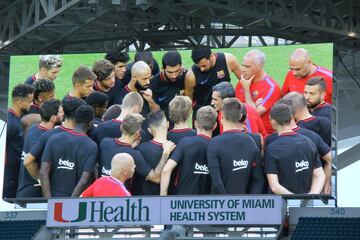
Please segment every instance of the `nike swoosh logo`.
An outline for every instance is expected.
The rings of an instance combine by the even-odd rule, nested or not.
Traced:
[[[158,100],[160,102],[166,99],[168,97],[166,96],[162,97],[159,97]]]
[[[205,80],[200,82],[201,85],[203,85],[207,82],[208,82],[209,79],[207,79]]]

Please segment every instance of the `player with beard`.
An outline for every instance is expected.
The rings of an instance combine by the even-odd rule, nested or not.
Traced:
[[[128,93],[133,92],[139,92],[144,100],[144,104],[142,110],[140,114],[146,118],[147,114],[151,111],[159,110],[161,108],[156,103],[153,98],[152,90],[149,88],[150,84],[150,80],[152,76],[150,67],[146,63],[142,61],[138,61],[131,67],[132,77],[130,81],[121,91],[115,102],[117,104],[122,104],[124,98]]]
[[[96,80],[96,76],[92,71],[91,69],[86,66],[82,65],[73,73],[72,79],[73,89],[62,99],[70,99],[76,97],[85,100],[86,98],[93,90],[94,81]]]
[[[92,68],[92,70],[98,78],[96,79],[93,87],[94,91],[98,91],[103,93],[107,95],[108,99],[108,106],[114,105],[113,104],[117,96],[123,87],[121,81],[116,81],[115,78],[115,68],[113,64],[109,61],[107,60],[98,60],[100,61],[96,61]]]
[[[307,102],[307,106],[312,115],[316,116],[320,116],[328,118],[331,122],[331,106],[329,103],[325,102],[326,90],[326,83],[324,79],[320,77],[313,77],[308,80],[305,86],[304,91],[304,95]]]
[[[24,83],[32,85],[35,82],[40,79],[47,79],[53,81],[57,78],[58,75],[62,65],[62,61],[59,55],[40,55],[39,62],[39,71],[35,74],[27,78]]]
[[[163,71],[162,71],[153,77],[150,82],[150,88],[153,92],[153,97],[155,101],[165,113],[168,119],[169,115],[169,111],[168,107],[171,100],[177,95],[183,95],[184,87],[184,82],[187,70],[182,67],[182,62],[181,55],[176,51],[169,51],[163,55],[162,60]]]
[[[12,93],[12,106],[8,109],[7,122],[6,146],[5,157],[4,180],[3,195],[4,198],[15,198],[18,185],[18,178],[22,152],[24,141],[23,131],[20,118],[23,113],[29,111],[31,105],[33,101],[33,94],[34,90],[32,86],[28,84],[18,84],[13,88]]]
[[[129,60],[129,54],[126,52],[113,51],[106,54],[105,59],[109,60],[114,66],[115,76],[115,80],[120,82],[122,87],[124,86],[123,81],[124,77],[126,73],[126,67]]]
[[[214,54],[209,47],[202,46],[193,50],[191,56],[194,63],[190,70],[189,70],[185,80],[185,85],[184,94],[193,100],[193,119],[195,119],[197,109],[203,106],[210,105],[212,92],[212,87],[218,83],[224,81],[230,82],[230,72],[233,72],[239,80],[241,76],[241,68],[235,56],[231,54],[219,52]]]
[[[36,179],[32,178],[28,172],[25,167],[24,160],[26,156],[29,152],[32,146],[33,146],[38,142],[40,137],[44,132],[54,128],[55,125],[61,124],[64,116],[64,112],[59,100],[55,99],[51,99],[44,102],[43,103],[40,108],[41,122],[38,124],[32,126],[28,132],[25,138],[24,145],[22,153],[22,160],[20,165],[19,180],[19,184],[16,195],[17,198],[34,197],[42,197],[42,194],[40,186]],[[40,160],[38,160],[36,164],[40,165]]]
[[[143,61],[148,64],[149,68],[150,66],[152,76],[154,76],[158,74],[160,72],[159,65],[156,60],[155,60],[151,51],[140,51],[136,52],[134,57],[134,61],[128,64],[127,63],[125,75],[122,80],[124,86],[128,84],[130,81],[132,77],[132,73],[131,71],[133,64],[139,61]]]
[[[332,78],[333,72],[323,67],[317,65],[312,62],[309,52],[303,48],[297,48],[291,55],[289,61],[289,66],[290,70],[287,74],[284,82],[282,88],[282,95],[285,95],[289,92],[294,92],[304,93],[304,88],[307,82],[310,78],[317,77],[321,77],[325,80],[326,84],[326,94],[324,98],[325,102],[332,104]]]

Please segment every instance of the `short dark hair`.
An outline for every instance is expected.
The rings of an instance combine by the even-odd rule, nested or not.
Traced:
[[[44,101],[40,108],[40,112],[41,120],[45,122],[49,122],[50,118],[54,115],[56,115],[58,114],[60,105],[61,105],[60,100],[56,99],[50,99],[45,101]]]
[[[289,106],[291,111],[291,114],[294,115],[295,113],[295,109],[294,105],[292,101],[288,99],[283,98],[279,100],[275,103],[278,104],[284,104]]]
[[[297,92],[288,92],[283,98],[283,99],[291,101],[295,112],[297,112],[307,107],[306,99],[305,99],[304,95]]]
[[[95,62],[92,68],[93,73],[97,76],[97,80],[100,81],[102,81],[108,79],[115,68],[113,64],[108,60],[106,60],[102,59],[104,60],[99,60]]]
[[[123,120],[121,127],[122,132],[126,135],[130,135],[131,136],[135,134],[139,129],[141,129],[144,118],[139,114],[129,114],[131,115],[127,115]]]
[[[310,78],[307,82],[306,85],[313,86],[318,85],[320,90],[323,92],[325,92],[327,87],[324,78],[320,77],[314,77]]]
[[[162,58],[162,65],[164,69],[168,66],[173,67],[177,66],[182,64],[182,61],[180,53],[176,51],[169,51],[164,54]]]
[[[204,59],[209,59],[211,54],[212,54],[211,49],[210,47],[206,46],[201,46],[192,50],[191,57],[193,61],[195,64],[199,62],[201,59],[206,58]]]
[[[129,54],[126,52],[113,51],[111,52],[110,52],[105,55],[105,59],[109,60],[114,65],[119,62],[127,63],[130,59]]]
[[[93,107],[94,109],[104,107],[105,105],[108,101],[108,96],[104,93],[99,91],[95,91],[90,94],[90,95],[86,97],[85,102],[89,105]]]
[[[95,113],[92,107],[88,105],[85,104],[77,108],[75,112],[75,123],[80,124],[84,124],[84,125],[88,124],[94,119],[95,115]]]
[[[235,92],[234,88],[230,82],[229,82],[224,81],[219,83],[214,86],[213,87],[213,92],[217,92],[221,95],[220,96],[222,99],[235,97]]]
[[[233,123],[237,123],[240,121],[242,113],[242,108],[244,107],[241,103],[237,98],[226,98],[223,102],[223,106],[222,110],[223,116],[226,120]]]
[[[291,118],[292,116],[290,107],[286,104],[281,103],[277,103],[271,108],[270,113],[270,118],[274,120],[280,125],[282,126],[290,124]]]
[[[196,122],[199,127],[200,128],[204,130],[209,131],[213,129],[217,121],[217,114],[213,107],[207,106],[203,106],[197,111],[196,116]]]
[[[12,91],[12,99],[25,99],[27,98],[29,94],[33,94],[34,93],[34,89],[32,85],[26,84],[19,84],[15,86]]]
[[[104,122],[105,121],[106,121],[117,118],[120,115],[121,111],[121,105],[119,104],[115,104],[111,106],[110,106],[103,115],[102,117]]]
[[[42,93],[48,92],[52,92],[55,90],[55,86],[53,81],[46,79],[38,79],[33,83],[34,91],[34,99],[38,99],[39,95]]]
[[[73,86],[75,86],[75,84],[84,84],[86,80],[93,80],[95,81],[97,77],[96,76],[89,67],[82,65],[77,69],[75,70],[73,74],[72,79]]]
[[[67,99],[69,98],[65,98],[62,100],[62,104],[64,112],[65,119],[69,120],[73,120],[75,116],[75,111],[81,106],[86,104],[87,103],[83,100],[79,98],[73,98]]]
[[[161,125],[166,119],[165,113],[161,110],[157,110],[152,112],[151,112],[148,114],[146,119],[149,126],[157,128],[161,126]]]
[[[148,65],[153,64],[154,60],[153,55],[151,51],[138,51],[140,52],[136,52],[134,59],[135,62],[142,61],[143,61],[148,64]]]

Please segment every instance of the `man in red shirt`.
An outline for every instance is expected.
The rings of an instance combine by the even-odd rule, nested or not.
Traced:
[[[326,84],[326,89],[325,102],[332,104],[332,71],[320,66],[315,65],[312,61],[310,56],[307,50],[303,48],[297,48],[291,55],[289,61],[289,66],[290,70],[287,74],[284,83],[282,87],[282,94],[283,96],[290,92],[295,91],[300,93],[304,93],[304,88],[308,80],[313,77],[321,77],[325,80]]]
[[[223,133],[223,127],[221,122],[223,101],[226,98],[231,98],[235,97],[235,90],[231,83],[227,82],[221,82],[213,87],[212,99],[211,104],[218,113],[218,123],[219,131],[215,135],[213,131],[213,136]],[[248,133],[260,133],[264,137],[266,137],[267,133],[260,117],[256,110],[248,104],[244,104],[247,114],[244,124],[246,127]]]
[[[281,98],[280,88],[277,82],[272,79],[264,70],[265,58],[265,54],[260,51],[255,49],[250,51],[246,53],[243,59],[242,68],[242,76],[236,87],[236,96],[240,101],[245,103],[251,106],[256,109],[262,120],[265,128],[268,134],[274,132],[270,123],[269,113],[271,108],[277,100]]]
[[[131,196],[131,194],[126,188],[124,184],[126,180],[132,178],[135,171],[135,166],[133,157],[126,153],[119,153],[114,156],[111,163],[111,175],[102,177],[98,179],[84,191],[81,195],[83,197],[112,197]]]

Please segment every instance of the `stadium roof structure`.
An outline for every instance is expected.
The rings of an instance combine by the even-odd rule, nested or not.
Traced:
[[[190,48],[199,44],[205,44],[215,47],[231,47],[240,36],[257,36],[265,46],[264,36],[271,36],[301,43],[334,42],[347,48],[356,48],[360,46],[360,2],[353,0],[314,0],[308,1],[296,0],[155,0],[16,0],[1,0],[0,7],[0,53],[7,54],[25,54],[85,52],[102,51],[115,48],[125,49],[131,45],[135,46],[136,50],[142,50],[148,47],[152,50],[157,50],[173,48]]]

